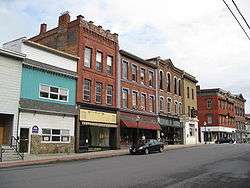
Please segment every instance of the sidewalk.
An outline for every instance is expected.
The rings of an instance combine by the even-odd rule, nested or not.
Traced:
[[[42,164],[47,164],[52,163],[69,161],[82,160],[86,160],[111,157],[117,156],[128,155],[129,153],[128,149],[121,149],[119,150],[111,150],[95,152],[83,153],[62,154],[47,154],[35,155],[29,154],[31,155],[25,155],[24,160],[12,161],[0,162],[0,168],[5,168],[21,166],[33,165]],[[187,148],[200,146],[203,144],[196,144],[194,145],[170,145],[165,147],[164,150],[166,151],[170,150],[174,150],[183,148]]]

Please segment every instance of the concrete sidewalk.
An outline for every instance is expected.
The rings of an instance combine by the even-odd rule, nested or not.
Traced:
[[[31,155],[25,155],[24,160],[12,161],[0,162],[0,168],[5,168],[21,166],[33,165],[42,164],[47,164],[52,163],[69,161],[82,160],[86,160],[102,158],[118,156],[126,155],[130,153],[129,152],[128,149],[121,149],[119,150],[111,150],[95,152],[83,153],[62,154],[47,154],[35,155],[29,154]],[[200,146],[203,144],[198,144],[194,145],[170,145],[165,147],[164,149],[165,151],[179,149],[183,148],[187,148]]]

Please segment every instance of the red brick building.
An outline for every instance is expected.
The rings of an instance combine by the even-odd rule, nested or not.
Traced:
[[[41,44],[76,55],[80,57],[78,64],[77,97],[77,102],[79,106],[79,112],[78,123],[76,127],[76,151],[88,148],[117,148],[118,133],[116,113],[117,99],[116,94],[117,96],[117,56],[119,48],[118,43],[118,35],[102,28],[103,27],[94,25],[92,21],[87,22],[80,14],[75,20],[71,21],[69,13],[65,12],[59,17],[58,26],[48,31],[46,24],[41,24],[40,34],[30,39]]]
[[[199,138],[200,142],[210,142],[212,143],[219,139],[223,137],[231,137],[235,140],[235,132],[236,132],[234,107],[235,101],[235,96],[229,92],[218,88],[214,89],[204,89],[200,90],[197,86],[197,98],[198,108],[199,130]]]

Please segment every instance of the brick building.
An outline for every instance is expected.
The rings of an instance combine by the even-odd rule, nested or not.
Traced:
[[[198,85],[197,90],[198,113],[200,137],[199,135],[200,142],[204,143],[205,142],[209,142],[213,143],[217,140],[223,137],[228,137],[226,138],[232,137],[234,140],[236,128],[235,123],[235,114],[234,110],[235,96],[229,92],[218,88],[214,89],[203,89],[201,90]]]
[[[120,89],[120,101],[119,105],[120,109],[120,124],[121,144],[126,145],[130,144],[139,138],[143,136],[147,139],[153,138],[156,139],[157,137],[157,130],[159,134],[160,127],[157,122],[156,87],[157,83],[156,78],[157,66],[146,61],[134,55],[123,50],[120,50],[120,74],[119,81],[120,85],[118,86]]]
[[[182,83],[182,79],[183,71],[175,67],[170,59],[164,60],[158,57],[157,58],[153,58],[146,60],[149,62],[158,66],[156,81],[157,79],[157,95],[158,117],[158,122],[162,129],[161,133],[161,137],[165,140],[170,144],[183,143],[183,128],[180,123],[180,116],[183,112],[183,103],[182,98],[183,94]]]
[[[117,100],[117,78],[116,80],[117,72],[117,56],[119,48],[118,45],[118,35],[110,33],[110,30],[104,30],[101,26],[97,26],[91,21],[87,22],[80,14],[75,20],[71,21],[69,13],[65,12],[59,17],[58,26],[48,31],[46,24],[41,24],[39,35],[36,36],[30,39],[31,40],[62,51],[76,55],[80,58],[77,71],[78,78],[77,83],[77,102],[80,114],[77,120],[76,131],[76,151],[79,151],[92,148],[115,148],[119,147],[117,143],[118,137],[118,131],[116,111]]]
[[[246,100],[244,98],[242,94],[238,94],[240,95],[235,95],[235,103],[234,108],[235,112],[235,116],[236,134],[236,141],[242,143],[245,138],[246,132],[246,127],[245,110],[245,104]]]

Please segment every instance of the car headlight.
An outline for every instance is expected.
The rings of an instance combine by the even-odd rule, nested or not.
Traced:
[[[139,150],[143,149],[143,147],[139,147]]]

